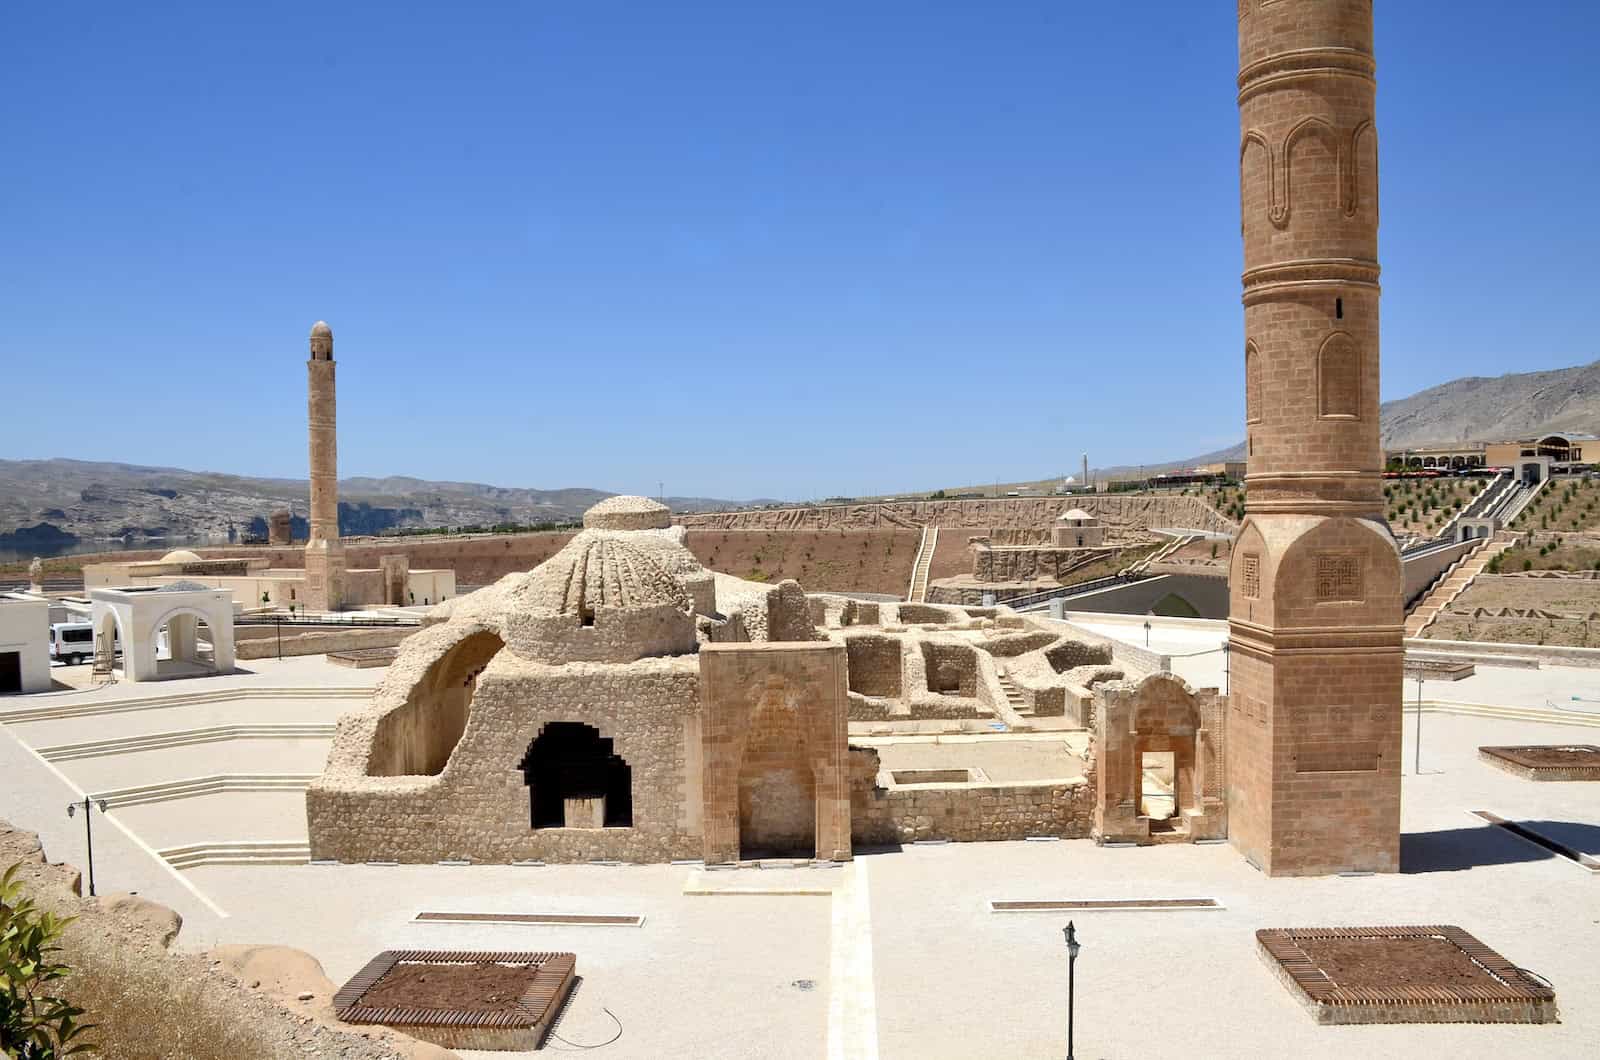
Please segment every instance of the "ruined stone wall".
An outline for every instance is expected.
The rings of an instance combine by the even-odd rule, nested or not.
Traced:
[[[1117,555],[1120,550],[1116,548],[1088,548],[1020,547],[992,548],[979,546],[973,549],[973,578],[985,582],[1012,582],[1039,579],[1061,580],[1075,570],[1090,563]]]
[[[281,655],[286,656],[310,655],[364,648],[397,646],[404,639],[417,631],[417,627],[388,627],[300,632],[291,627],[282,634]],[[236,660],[276,658],[281,653],[276,627],[251,626],[235,628],[235,644]]]
[[[326,772],[311,785],[306,801],[312,856],[350,862],[385,860],[420,863],[457,859],[502,863],[524,859],[579,863],[598,857],[651,863],[701,856],[699,669],[696,657],[641,660],[627,665],[576,663],[553,667],[529,662],[502,650],[480,677],[461,739],[438,776],[369,777],[358,749],[372,747],[379,717],[405,703],[378,696],[372,709],[343,716]],[[551,721],[578,722],[596,728],[632,769],[632,827],[532,829],[530,792],[518,768],[533,741]],[[390,673],[396,687],[404,690],[421,675]]]
[[[932,785],[924,787],[891,789],[878,786],[879,758],[875,749],[851,747],[850,752],[852,836],[855,845],[881,845],[939,839],[961,842],[1021,840],[1030,836],[1087,837],[1093,824],[1093,776],[1058,782],[1029,784],[1010,783]]]
[[[887,635],[863,634],[845,637],[845,644],[847,649],[849,690],[864,696],[877,697],[897,697],[903,694],[903,652],[901,638]]]
[[[961,644],[925,641],[920,644],[929,692],[941,694],[951,694],[974,698],[978,695],[977,652],[973,647]]]

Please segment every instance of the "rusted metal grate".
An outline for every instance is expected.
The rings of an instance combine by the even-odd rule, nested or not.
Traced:
[[[1584,744],[1552,744],[1548,745],[1512,745],[1479,747],[1479,756],[1490,763],[1534,779],[1546,779],[1584,781],[1600,781],[1600,746]]]
[[[1312,1003],[1331,1006],[1464,1006],[1500,1002],[1554,1002],[1554,991],[1527,974],[1461,928],[1450,925],[1333,928],[1261,929],[1255,933],[1263,952],[1276,962]],[[1360,939],[1373,941],[1376,955],[1381,958],[1384,942],[1417,938],[1442,939],[1463,951],[1482,972],[1481,982],[1468,985],[1437,983],[1354,988],[1341,985],[1329,977],[1302,944],[1316,939]]]
[[[420,922],[484,923],[547,925],[642,926],[645,918],[634,915],[471,912],[419,912],[414,919]]]
[[[576,956],[569,952],[403,950],[382,952],[346,983],[333,997],[336,1016],[347,1023],[462,1029],[545,1029],[572,984]],[[379,1007],[362,1004],[362,998],[401,964],[477,964],[482,963],[536,967],[536,975],[511,1012],[476,1012],[446,1007]]]

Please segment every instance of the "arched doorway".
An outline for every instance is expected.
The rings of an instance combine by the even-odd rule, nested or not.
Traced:
[[[94,631],[94,665],[97,673],[110,674],[116,667],[120,666],[123,643],[115,611],[107,609]]]
[[[816,782],[799,713],[786,682],[770,682],[749,721],[738,777],[738,808],[741,859],[774,856],[812,857],[816,849]]]
[[[159,622],[156,628],[156,672],[159,677],[186,676],[218,672],[213,632],[201,612],[184,609],[170,613]]]
[[[532,829],[632,827],[631,767],[613,749],[613,741],[589,725],[575,722],[549,722],[532,742],[519,767],[530,790],[530,819]]]

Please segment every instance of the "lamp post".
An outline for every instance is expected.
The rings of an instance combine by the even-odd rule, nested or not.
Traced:
[[[1150,645],[1151,623],[1147,619],[1144,623],[1144,630],[1146,638],[1146,647],[1148,648]]]
[[[1230,641],[1224,640],[1221,649],[1224,656],[1224,676],[1225,680],[1224,689],[1224,694],[1228,695],[1231,681],[1230,676],[1230,667],[1229,663],[1230,657]]]
[[[107,802],[102,799],[96,803],[86,794],[81,804],[85,817],[86,841],[86,847],[89,881],[89,894],[91,898],[96,896],[93,859],[91,809],[96,804],[102,813],[107,812]],[[66,809],[69,817],[74,816],[79,806],[78,802],[68,804]]]
[[[1420,777],[1420,761],[1422,714],[1422,697],[1424,677],[1420,672],[1416,677],[1418,690],[1417,697],[1416,750],[1415,755],[1415,774]]]
[[[1068,1018],[1068,1047],[1067,1060],[1074,1060],[1074,1041],[1075,975],[1075,963],[1081,947],[1077,940],[1073,922],[1071,920],[1063,931],[1069,955],[1069,995]]]

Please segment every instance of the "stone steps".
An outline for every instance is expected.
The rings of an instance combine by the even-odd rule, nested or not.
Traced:
[[[1029,705],[1025,694],[1006,673],[998,673],[998,681],[1010,707],[1018,716],[1029,717],[1034,716],[1034,712]]]
[[[309,843],[292,840],[265,840],[261,841],[220,841],[191,844],[161,849],[156,853],[176,869],[217,864],[252,865],[283,864],[307,864],[310,859]]]
[[[1511,542],[1491,539],[1458,562],[1457,566],[1428,593],[1406,618],[1405,633],[1406,637],[1416,637],[1459,597],[1494,558],[1511,547]]]
[[[932,558],[937,544],[938,526],[924,526],[918,554],[915,563],[908,595],[909,602],[925,602]]]

